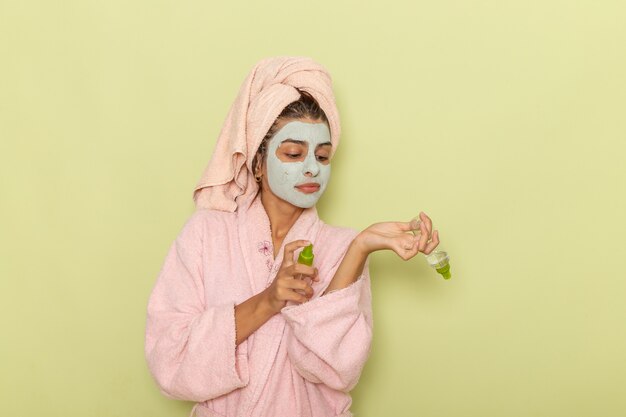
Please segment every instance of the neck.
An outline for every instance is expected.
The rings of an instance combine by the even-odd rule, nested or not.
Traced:
[[[273,241],[282,241],[288,232],[304,210],[303,208],[297,207],[269,193],[265,193],[261,192],[261,200],[269,219]]]

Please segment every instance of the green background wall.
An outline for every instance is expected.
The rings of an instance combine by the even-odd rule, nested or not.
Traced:
[[[625,258],[626,168],[626,3],[618,1],[336,1],[263,3],[188,1],[0,1],[0,411],[1,416],[186,417],[192,404],[163,398],[149,376],[142,353],[146,302],[169,246],[193,210],[192,191],[209,159],[222,123],[244,77],[260,58],[276,55],[308,55],[327,67],[332,75],[343,127],[342,143],[334,161],[332,183],[317,209],[327,223],[360,228],[382,220],[408,220],[422,210],[431,216],[452,259],[453,279],[445,282],[429,268],[421,255],[405,263],[391,253],[375,253],[371,261],[375,329],[372,353],[354,395],[353,413],[358,417],[626,416],[626,302]]]

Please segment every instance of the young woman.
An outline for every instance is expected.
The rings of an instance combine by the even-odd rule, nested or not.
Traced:
[[[315,205],[329,182],[331,160],[339,141],[339,121],[328,71],[308,57],[277,57],[260,60],[247,77],[223,127],[212,158],[193,194],[197,209],[184,226],[169,250],[148,302],[145,349],[148,366],[161,391],[170,398],[197,401],[191,413],[201,417],[294,416],[323,417],[350,416],[351,391],[357,383],[371,348],[372,320],[368,254],[378,250],[393,250],[403,259],[410,259],[419,252],[430,253],[440,243],[428,216],[421,212],[419,222],[381,222],[360,231],[327,225],[318,218]],[[296,262],[298,251],[313,243],[314,264],[310,267]],[[417,238],[410,231],[420,230]]]

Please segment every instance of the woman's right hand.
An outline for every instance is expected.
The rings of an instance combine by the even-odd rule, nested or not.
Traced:
[[[265,296],[266,303],[273,312],[278,313],[286,305],[287,301],[292,301],[302,303],[307,301],[313,296],[313,288],[303,279],[299,279],[299,277],[309,277],[313,281],[319,281],[317,268],[298,263],[294,261],[294,252],[299,248],[307,246],[311,243],[304,240],[298,240],[285,244],[283,260],[274,280],[263,292]],[[302,290],[305,295],[300,294],[296,290]]]

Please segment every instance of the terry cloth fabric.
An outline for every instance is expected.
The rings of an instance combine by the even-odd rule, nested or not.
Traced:
[[[269,219],[258,194],[241,199],[237,212],[197,209],[184,225],[169,250],[148,301],[145,341],[145,353],[149,369],[162,393],[171,398],[197,402],[191,413],[201,417],[350,417],[352,400],[349,392],[357,383],[370,351],[373,327],[368,262],[357,281],[345,288],[320,296],[328,286],[357,231],[352,229],[329,226],[319,219],[315,206],[304,210],[285,238],[276,258],[273,253]],[[263,290],[273,281],[282,261],[285,243],[305,238],[313,243],[320,282],[313,282],[314,296],[304,304],[290,303],[237,346],[234,307]]]
[[[252,160],[262,140],[277,117],[287,105],[299,99],[300,95],[297,89],[305,91],[314,97],[328,118],[333,153],[338,146],[340,134],[340,122],[332,87],[332,79],[326,68],[309,57],[295,56],[277,56],[263,59],[256,64],[247,76],[237,96],[228,113],[219,135],[211,158],[193,192],[193,198],[196,208],[208,208],[233,212],[238,208],[236,200],[239,196],[255,194],[258,188],[252,173]]]

